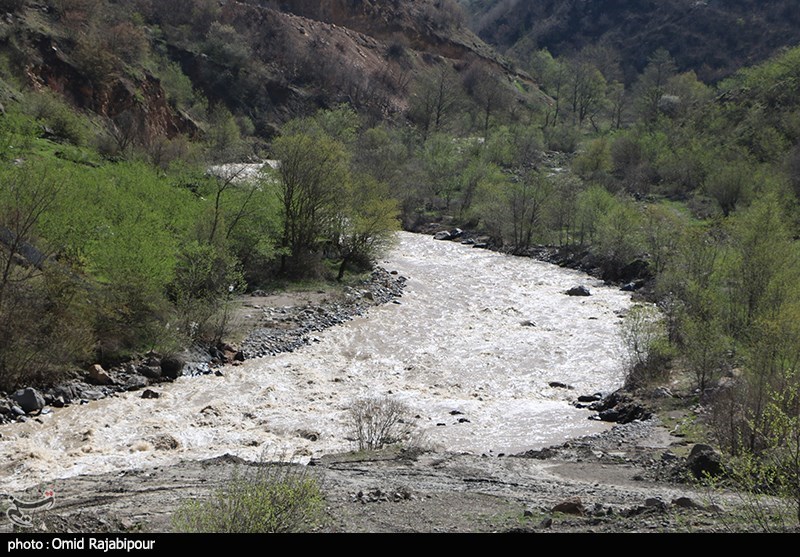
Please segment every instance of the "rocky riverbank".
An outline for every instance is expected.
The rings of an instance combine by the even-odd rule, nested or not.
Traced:
[[[524,249],[519,249],[501,245],[493,237],[478,234],[473,231],[456,228],[449,228],[437,223],[432,223],[414,231],[431,235],[437,240],[458,242],[479,249],[486,249],[523,257],[529,257],[565,268],[580,271],[607,283],[620,286],[624,291],[636,292],[646,297],[652,289],[653,276],[646,261],[638,258],[622,268],[599,257],[583,246],[563,246],[539,245]]]
[[[260,314],[248,324],[249,334],[239,346],[226,342],[210,347],[194,346],[178,355],[163,355],[153,352],[106,370],[99,365],[92,365],[86,370],[74,373],[72,379],[59,385],[41,389],[28,387],[9,394],[0,394],[0,423],[23,422],[51,411],[50,407],[60,408],[110,397],[129,391],[142,391],[142,398],[158,398],[158,393],[148,388],[161,383],[174,381],[180,377],[222,373],[223,365],[236,365],[248,359],[269,356],[293,351],[314,341],[314,333],[345,322],[364,313],[371,307],[395,301],[401,297],[406,278],[377,267],[367,279],[355,287],[345,287],[341,293],[314,304],[290,304],[277,307],[254,304],[264,293],[260,292],[239,302],[244,308],[241,313]]]

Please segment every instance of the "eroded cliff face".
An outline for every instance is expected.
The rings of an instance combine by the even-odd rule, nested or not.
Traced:
[[[46,88],[62,95],[76,106],[117,122],[124,119],[127,126],[135,126],[136,132],[145,140],[155,137],[165,137],[172,138],[180,134],[195,136],[199,131],[197,125],[189,118],[179,112],[169,104],[166,94],[158,78],[145,71],[141,77],[112,74],[101,80],[92,79],[78,67],[52,38],[40,35],[34,43],[40,56],[37,61],[28,65],[26,73],[32,85],[40,89]]]

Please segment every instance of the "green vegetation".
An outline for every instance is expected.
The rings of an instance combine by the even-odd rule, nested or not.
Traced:
[[[102,0],[54,0],[41,5],[6,2],[13,15],[0,38],[0,389],[57,381],[72,367],[96,361],[111,363],[145,350],[173,351],[191,342],[216,343],[227,333],[230,297],[246,289],[293,280],[340,280],[369,268],[397,228],[461,227],[489,237],[497,248],[524,255],[549,244],[613,281],[650,286],[645,292],[661,309],[662,321],[636,308],[626,324],[632,388],[668,381],[674,369],[688,372],[699,400],[710,407],[708,426],[724,451],[745,463],[743,480],[768,474],[778,496],[796,499],[800,333],[799,197],[800,193],[800,48],[789,49],[711,86],[662,48],[652,48],[633,69],[610,48],[590,46],[560,57],[530,44],[520,73],[476,56],[457,60],[411,48],[401,36],[386,46],[382,70],[363,75],[349,60],[358,56],[348,41],[288,32],[282,10],[252,5],[201,0],[113,2]],[[443,32],[461,23],[441,17],[451,2],[429,2],[421,13],[424,28]],[[268,159],[281,161],[247,181],[225,164]],[[548,96],[535,103],[526,71]]]
[[[289,462],[268,462],[262,459],[258,464],[238,471],[208,498],[186,500],[177,511],[173,519],[174,530],[178,532],[197,533],[298,533],[312,531],[324,521],[324,497],[318,480],[303,466]]]

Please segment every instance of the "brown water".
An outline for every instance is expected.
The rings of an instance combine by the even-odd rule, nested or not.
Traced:
[[[356,398],[384,394],[407,403],[415,418],[415,441],[433,448],[489,454],[511,453],[545,446],[605,429],[607,425],[588,420],[588,411],[575,409],[569,402],[579,394],[615,389],[623,381],[617,316],[632,304],[627,294],[603,286],[591,277],[525,258],[516,258],[404,232],[382,265],[409,278],[401,303],[372,308],[366,315],[317,335],[318,341],[295,353],[246,362],[242,367],[226,369],[224,377],[208,376],[182,379],[159,387],[161,399],[144,400],[135,392],[85,405],[56,410],[37,421],[0,427],[0,485],[3,490],[18,489],[55,478],[169,464],[182,459],[198,459],[229,453],[255,459],[264,450],[312,456],[354,448],[347,422],[348,408]],[[582,283],[593,291],[589,298],[567,297],[563,291]],[[575,386],[572,391],[548,387],[551,380]],[[316,442],[300,436],[303,431],[316,433]]]

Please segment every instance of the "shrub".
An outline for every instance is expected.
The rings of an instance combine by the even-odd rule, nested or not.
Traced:
[[[637,305],[630,310],[623,323],[621,333],[627,357],[626,368],[626,387],[639,387],[664,376],[670,356],[671,347],[668,342],[664,324],[657,310],[653,306]]]
[[[401,402],[387,397],[370,397],[357,400],[351,407],[349,412],[350,424],[359,450],[378,450],[389,444],[397,442],[407,438],[410,432],[410,426],[407,422],[409,411],[408,406]]]
[[[209,499],[203,500],[192,499],[182,504],[173,519],[174,530],[181,532],[204,533],[295,533],[309,531],[322,522],[324,510],[324,497],[318,480],[308,472],[307,468],[294,462],[266,462],[263,455],[261,461],[245,470],[237,469],[230,480],[217,490]]]

